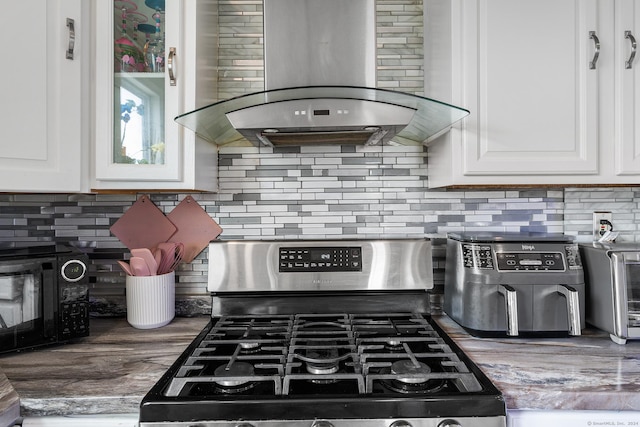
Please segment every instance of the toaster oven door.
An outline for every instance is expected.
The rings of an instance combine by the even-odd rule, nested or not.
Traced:
[[[640,252],[613,252],[611,256],[613,268],[613,296],[615,324],[616,329],[615,334],[621,337],[634,338],[640,338]]]

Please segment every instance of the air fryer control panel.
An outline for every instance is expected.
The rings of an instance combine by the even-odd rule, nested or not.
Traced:
[[[554,250],[544,251],[516,251],[497,249],[491,244],[462,243],[463,264],[467,268],[507,271],[551,271],[560,272],[569,269],[581,268],[580,259],[576,245],[561,245]]]
[[[565,268],[563,255],[557,252],[555,253],[498,253],[496,254],[498,270],[509,271],[517,271],[522,269],[529,270],[554,270],[563,271]]]

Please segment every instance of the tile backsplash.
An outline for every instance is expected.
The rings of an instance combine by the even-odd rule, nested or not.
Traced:
[[[219,155],[220,192],[191,194],[198,202],[223,228],[222,239],[295,239],[417,237],[432,238],[434,245],[434,295],[441,294],[444,274],[444,239],[449,231],[475,230],[563,232],[589,240],[591,233],[591,212],[596,209],[613,211],[614,228],[620,231],[622,240],[639,241],[636,220],[640,205],[640,190],[633,188],[587,188],[504,190],[493,189],[466,191],[427,188],[427,152],[421,147],[384,147],[370,148],[347,146],[343,147],[247,148],[224,148]],[[95,315],[124,315],[124,277],[115,260],[126,258],[127,249],[110,233],[109,228],[137,199],[137,194],[2,194],[0,198],[0,246],[55,241],[91,246],[91,280],[92,310]],[[207,255],[206,249],[192,263],[181,265],[177,273],[178,313],[184,315],[208,312],[210,304],[206,289]],[[187,194],[150,194],[155,204],[166,213],[170,212]]]

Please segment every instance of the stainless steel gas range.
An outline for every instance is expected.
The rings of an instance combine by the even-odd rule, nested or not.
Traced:
[[[229,427],[303,426],[308,427],[505,427],[506,409],[502,395],[489,380],[438,326],[430,317],[427,290],[433,287],[431,243],[428,239],[288,241],[216,241],[209,245],[209,288],[213,298],[212,320],[145,397],[141,405],[140,426]]]

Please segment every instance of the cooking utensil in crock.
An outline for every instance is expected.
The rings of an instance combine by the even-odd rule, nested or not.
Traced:
[[[149,268],[150,275],[156,275],[158,266],[156,262],[155,258],[150,249],[146,248],[132,248],[131,251],[132,256],[137,257],[144,259],[146,263]]]
[[[154,258],[157,268],[159,267],[161,262],[162,256],[160,249],[156,247],[153,252]]]
[[[175,243],[167,242],[163,242],[158,244],[157,251],[159,251],[161,255],[161,259],[158,265],[157,273],[161,275],[167,273],[174,260],[175,247]]]
[[[183,261],[183,257],[185,252],[185,246],[181,243],[177,243],[174,252],[174,261],[171,266],[169,270],[169,272],[175,270],[179,264],[179,263]]]
[[[182,243],[168,242],[163,242],[158,245],[158,249],[161,253],[161,261],[157,270],[157,274],[165,274],[174,270],[183,259],[184,250],[184,246]]]
[[[127,275],[133,276],[134,274],[129,264],[124,261],[119,260],[117,261],[120,266]]]
[[[149,276],[150,272],[149,268],[146,262],[142,257],[131,257],[130,262],[131,269],[135,276]]]

